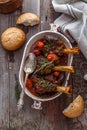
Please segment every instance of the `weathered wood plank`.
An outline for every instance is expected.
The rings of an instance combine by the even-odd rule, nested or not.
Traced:
[[[39,125],[38,123],[40,120],[40,116],[39,111],[36,111],[31,108],[32,103],[33,105],[33,100],[32,100],[27,96],[25,94],[25,99],[24,103],[25,101],[24,111],[20,112],[18,112],[17,107],[17,103],[15,95],[15,81],[14,74],[16,74],[18,76],[20,64],[24,48],[29,38],[40,30],[40,24],[39,26],[31,27],[17,26],[19,27],[25,31],[26,35],[26,41],[24,46],[19,50],[13,53],[12,59],[13,60],[9,62],[10,70],[9,69],[10,77],[10,129],[21,130],[37,130],[39,129]],[[21,13],[26,12],[32,12],[37,14],[38,15],[40,14],[39,5],[40,5],[40,1],[39,0],[35,1],[37,0],[25,0],[27,1],[23,1],[23,4],[22,9],[21,9],[16,12],[12,13],[12,17],[10,22],[9,20],[10,24],[16,25],[15,24],[15,22],[13,23],[12,21],[16,21],[17,18]],[[21,88],[19,85],[20,89],[21,91]]]
[[[83,55],[81,54],[79,55],[74,57],[74,61],[73,64],[75,68],[76,72],[73,76],[73,88],[74,86],[73,93],[73,99],[77,97],[76,96],[80,94],[84,99],[85,103],[85,107],[84,112],[80,117],[73,119],[73,130],[87,130],[87,80],[86,82],[83,78],[85,73],[86,75],[87,73],[87,61]]]
[[[7,51],[5,51],[2,47],[0,43],[0,130],[8,130],[9,128],[9,78],[8,63],[8,58]],[[8,16],[2,15],[0,13],[0,35],[1,37],[1,33],[8,27]]]

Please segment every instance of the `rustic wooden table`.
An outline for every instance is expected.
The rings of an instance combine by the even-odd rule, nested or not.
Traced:
[[[0,130],[87,130],[87,83],[83,78],[84,74],[87,73],[87,61],[82,54],[75,56],[74,57],[73,65],[74,65],[76,71],[75,72],[70,78],[69,82],[73,85],[73,96],[68,96],[63,94],[58,98],[54,100],[49,102],[43,103],[43,110],[41,111],[35,110],[31,108],[32,103],[33,105],[33,100],[31,99],[26,95],[25,98],[25,105],[23,111],[19,112],[17,110],[17,85],[15,79],[15,74],[18,79],[18,74],[21,61],[24,48],[26,44],[25,42],[25,45],[20,49],[14,52],[9,52],[4,50],[0,43]],[[0,14],[0,36],[3,31],[9,27],[18,25],[15,24],[17,17],[21,14],[25,12],[32,12],[38,14],[40,17],[42,22],[38,26],[30,27],[18,26],[18,27],[24,30],[27,38],[26,43],[30,37],[36,33],[42,30],[50,29],[49,23],[51,23],[60,15],[54,12],[51,2],[51,0],[24,0],[21,8],[12,13],[8,14]],[[73,119],[69,119],[63,116],[62,111],[78,94],[82,95],[85,101],[85,106],[84,113],[78,118]],[[19,85],[19,89],[21,90],[21,88]]]

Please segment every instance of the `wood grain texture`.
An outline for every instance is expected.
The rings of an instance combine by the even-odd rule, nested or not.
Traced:
[[[8,56],[6,51],[2,49],[1,44],[0,45],[0,130],[6,129],[8,130],[9,126],[9,76],[8,63],[9,65],[8,60]],[[8,26],[8,17],[3,16],[5,15],[0,15],[0,36],[4,29],[5,30]],[[3,20],[4,18],[6,23],[3,23]]]
[[[79,117],[75,119],[73,119],[73,130],[87,130],[87,80],[86,82],[83,78],[86,73],[87,75],[87,61],[82,54],[79,55],[74,57],[73,65],[74,65],[76,71],[74,75],[73,76],[73,80],[72,78],[73,84],[73,88],[74,86],[73,93],[73,99],[78,95],[80,94],[84,99],[85,103],[85,108],[83,114]]]
[[[31,36],[38,32],[40,27],[39,26],[31,27],[17,26],[19,27],[25,31],[26,35],[26,40],[25,45],[21,49],[16,52],[13,53],[14,58],[14,62],[10,62],[10,64],[9,64],[11,68],[10,73],[10,98],[11,96],[10,101],[10,129],[14,129],[12,128],[19,130],[29,130],[27,129],[32,130],[32,128],[35,129],[33,130],[38,129],[38,122],[36,122],[40,120],[40,117],[39,112],[35,111],[31,109],[31,104],[32,106],[33,102],[30,98],[25,95],[25,102],[24,100],[25,104],[24,109],[22,112],[18,112],[17,109],[17,102],[15,96],[14,89],[15,91],[15,85],[14,87],[15,82],[14,78],[14,74],[18,75],[20,64],[24,48],[26,44],[26,43]],[[15,13],[17,13],[17,18],[21,13],[28,12],[32,12],[37,14],[38,15],[40,14],[39,5],[40,5],[39,0],[38,1],[32,0],[34,1],[28,0],[26,1],[24,1],[22,9],[18,10],[20,11],[14,12],[13,20],[11,21],[15,21],[16,20]],[[35,8],[34,6],[35,3]],[[19,67],[16,67],[17,66]]]
[[[4,15],[0,14],[0,35],[7,28],[11,26],[16,26],[22,29],[23,29],[26,34],[26,41],[23,47],[18,50],[14,52],[9,52],[4,50],[0,43],[0,84],[1,82],[0,89],[0,130],[87,130],[87,82],[83,80],[83,76],[87,71],[87,62],[82,54],[75,56],[74,57],[73,65],[74,65],[76,72],[70,77],[69,84],[73,84],[73,98],[72,96],[67,96],[63,94],[58,98],[52,101],[43,103],[43,109],[42,111],[38,111],[31,108],[32,103],[33,105],[33,101],[34,100],[30,99],[26,94],[24,100],[25,104],[24,109],[20,112],[17,111],[17,100],[15,96],[15,74],[16,74],[18,78],[19,69],[20,65],[24,48],[26,44],[26,43],[31,36],[42,30],[45,30],[50,29],[50,23],[51,23],[60,15],[54,11],[51,2],[51,0],[24,0],[21,8],[20,8],[14,12],[7,15]],[[63,116],[62,111],[72,100],[72,97],[73,99],[79,94],[80,94],[84,97],[85,103],[85,107],[84,112],[81,116],[81,117],[73,119],[69,119]],[[16,25],[16,20],[20,14],[24,13],[25,12],[31,12],[35,13],[40,16],[41,20],[41,24],[37,26],[31,27],[25,27],[21,25]],[[20,91],[21,91],[21,87],[19,86]]]

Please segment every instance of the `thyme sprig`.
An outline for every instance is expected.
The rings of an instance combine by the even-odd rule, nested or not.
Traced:
[[[45,44],[44,48],[45,47],[47,51],[49,51],[51,46],[55,45],[54,44],[54,42],[50,41],[49,41]]]
[[[45,78],[41,77],[39,81],[39,85],[41,85],[41,86],[50,90],[55,91],[56,89],[56,85],[51,83],[52,82],[49,82],[43,79]]]
[[[53,63],[54,60],[50,61],[47,61],[46,59],[42,59],[44,60],[39,61],[38,65],[39,63],[41,66],[38,70],[37,68],[35,72],[34,73],[34,74],[42,70],[44,71],[45,70],[49,68],[52,68],[54,66]]]

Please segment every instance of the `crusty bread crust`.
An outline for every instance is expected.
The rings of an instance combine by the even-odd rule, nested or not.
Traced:
[[[63,114],[68,117],[70,118],[74,118],[80,116],[82,113],[84,109],[84,101],[82,97],[83,96],[78,95],[76,99],[65,109],[63,110]]]
[[[16,50],[21,47],[24,43],[25,39],[25,33],[20,29],[15,27],[11,27],[7,29],[2,33],[1,37],[2,45],[6,50],[12,51]]]
[[[33,26],[40,23],[40,19],[36,14],[32,13],[25,13],[21,15],[20,15],[17,20],[16,23],[17,24],[22,24],[26,26]]]
[[[15,10],[21,6],[23,0],[0,0],[0,13],[7,13],[11,12]]]

